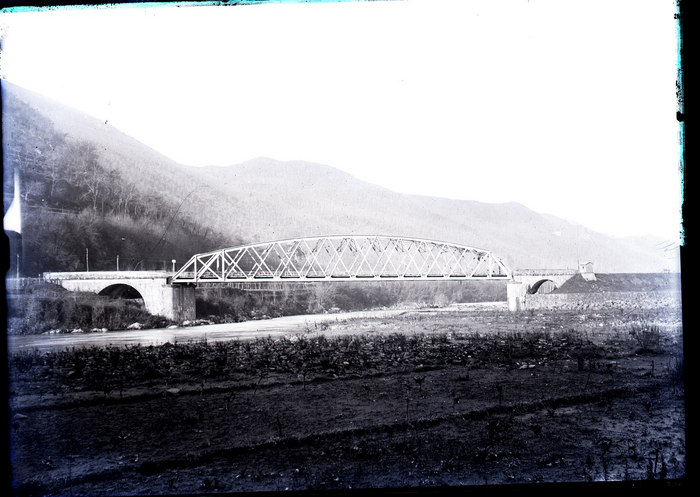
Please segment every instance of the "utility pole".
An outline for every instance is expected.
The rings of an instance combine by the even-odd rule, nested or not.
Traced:
[[[87,246],[86,249],[86,272],[89,272],[89,252]]]

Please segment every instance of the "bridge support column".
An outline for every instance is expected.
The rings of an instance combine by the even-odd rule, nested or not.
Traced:
[[[508,306],[510,311],[517,311],[522,310],[523,304],[525,297],[527,291],[528,285],[521,283],[517,283],[513,282],[507,284],[507,296]]]
[[[195,287],[191,285],[163,285],[159,290],[159,294],[157,298],[143,298],[147,311],[154,315],[159,315],[174,321],[179,322],[195,319]]]

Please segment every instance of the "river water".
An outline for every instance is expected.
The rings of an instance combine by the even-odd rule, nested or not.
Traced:
[[[276,338],[285,335],[291,335],[314,329],[314,323],[365,317],[387,317],[406,312],[406,310],[382,310],[380,311],[366,311],[330,314],[321,314],[289,316],[263,320],[255,320],[243,322],[193,326],[185,327],[81,333],[48,334],[15,336],[8,336],[8,349],[10,353],[25,350],[38,349],[42,351],[55,350],[84,346],[127,345],[159,345],[168,342],[172,343],[206,340],[210,342],[230,340],[244,340],[270,336]]]
[[[442,312],[458,310],[474,310],[505,307],[505,302],[460,304],[439,309],[398,309],[290,316],[263,320],[184,327],[83,333],[49,334],[14,336],[8,336],[8,353],[37,349],[41,351],[60,350],[84,346],[160,345],[168,342],[173,343],[205,340],[211,342],[230,340],[247,340],[263,337],[277,338],[315,330],[314,323],[338,321],[355,318],[386,318],[409,312]]]

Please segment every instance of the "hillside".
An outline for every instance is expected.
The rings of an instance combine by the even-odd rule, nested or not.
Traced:
[[[171,258],[183,263],[192,253],[230,245],[298,237],[337,234],[378,234],[442,240],[491,250],[512,268],[575,268],[578,261],[593,261],[597,272],[660,272],[669,263],[654,245],[661,240],[628,243],[623,239],[609,237],[551,215],[537,213],[516,202],[497,204],[400,194],[359,180],[331,166],[300,161],[282,162],[260,157],[234,166],[196,168],[178,164],[109,125],[42,96],[3,82],[3,147],[5,151],[4,204],[6,210],[12,198],[13,171],[19,171],[23,194],[23,250],[29,274],[50,270],[83,270],[89,248],[90,269],[114,269],[119,255],[123,267],[169,267]]]
[[[12,200],[14,176],[19,175],[22,212],[22,247],[11,247],[20,253],[21,273],[26,276],[36,276],[45,271],[97,270],[130,269],[166,269],[174,259],[184,262],[195,252],[240,242],[238,238],[225,236],[211,224],[197,222],[196,209],[182,201],[208,202],[208,192],[191,192],[196,181],[180,166],[103,123],[9,84],[2,83],[3,136],[4,208],[8,208]],[[13,254],[9,262],[14,263],[17,257]]]
[[[665,261],[652,247],[660,240],[650,239],[648,246],[640,243],[629,244],[623,239],[609,237],[551,215],[541,214],[515,202],[497,204],[400,194],[359,180],[348,174],[328,166],[298,161],[282,162],[267,158],[258,158],[238,165],[205,168],[209,188],[218,190],[227,197],[234,198],[241,209],[250,214],[236,221],[239,231],[255,241],[343,233],[366,234],[382,234],[443,240],[491,250],[513,268],[576,268],[578,261],[594,261],[596,271],[639,272],[662,271]]]

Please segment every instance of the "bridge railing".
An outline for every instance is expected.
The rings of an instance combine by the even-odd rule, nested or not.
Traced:
[[[518,269],[513,271],[513,277],[522,276],[544,276],[548,275],[553,276],[558,276],[573,275],[578,273],[579,271],[572,269]]]
[[[220,282],[250,280],[295,281],[327,281],[389,279],[414,280],[510,279],[512,272],[504,263],[485,250],[437,241],[394,237],[354,235],[292,239],[223,249],[193,256],[172,278],[172,283]]]

